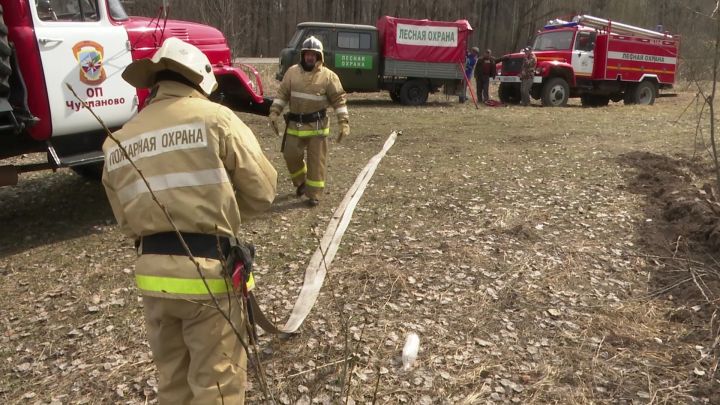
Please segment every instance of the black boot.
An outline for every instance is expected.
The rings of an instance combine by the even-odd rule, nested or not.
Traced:
[[[315,207],[319,205],[319,200],[314,198],[311,198],[307,200],[307,202],[308,206],[313,207]]]
[[[303,196],[305,192],[306,188],[306,186],[304,182],[303,181],[296,189],[296,196],[299,197]]]

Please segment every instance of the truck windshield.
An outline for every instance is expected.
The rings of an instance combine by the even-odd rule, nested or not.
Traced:
[[[108,0],[108,6],[110,15],[113,20],[120,21],[128,20],[128,16],[121,3],[120,0]]]
[[[540,34],[536,37],[533,47],[533,51],[558,50],[567,50],[571,48],[574,31],[556,31],[552,32],[548,32]]]
[[[296,31],[291,39],[288,44],[288,48],[295,48],[299,41],[304,30],[296,30]]]

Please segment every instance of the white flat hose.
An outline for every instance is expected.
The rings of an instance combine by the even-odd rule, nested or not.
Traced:
[[[254,319],[257,325],[267,332],[275,334],[287,333],[288,334],[295,333],[302,324],[316,302],[328,270],[336,253],[342,238],[349,224],[356,206],[363,194],[378,165],[387,152],[394,144],[398,135],[397,131],[393,131],[386,141],[381,151],[372,157],[357,177],[355,181],[334,213],[321,240],[320,245],[313,255],[305,271],[304,281],[298,296],[288,320],[283,327],[277,327],[263,313],[254,296],[250,294],[251,303]]]

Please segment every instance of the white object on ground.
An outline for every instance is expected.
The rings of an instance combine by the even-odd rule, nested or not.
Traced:
[[[402,354],[403,370],[409,370],[413,366],[417,358],[418,353],[419,349],[419,336],[415,333],[411,333],[407,336],[405,344],[403,348]]]

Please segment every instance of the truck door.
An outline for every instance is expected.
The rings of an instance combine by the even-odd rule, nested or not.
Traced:
[[[594,49],[596,37],[596,33],[591,31],[578,31],[575,40],[575,44],[572,56],[572,64],[576,77],[589,78],[592,76],[594,63]]]
[[[377,46],[377,31],[346,31],[338,30],[333,64],[334,69],[340,78],[345,91],[374,91],[378,89],[378,74],[379,64]]]
[[[100,129],[100,124],[80,104],[66,87],[66,83],[70,84],[78,95],[89,104],[111,129],[124,123],[137,111],[136,90],[121,78],[122,71],[132,60],[128,47],[128,36],[123,26],[110,24],[105,0],[36,0],[30,7],[41,57],[51,115],[53,137]]]

